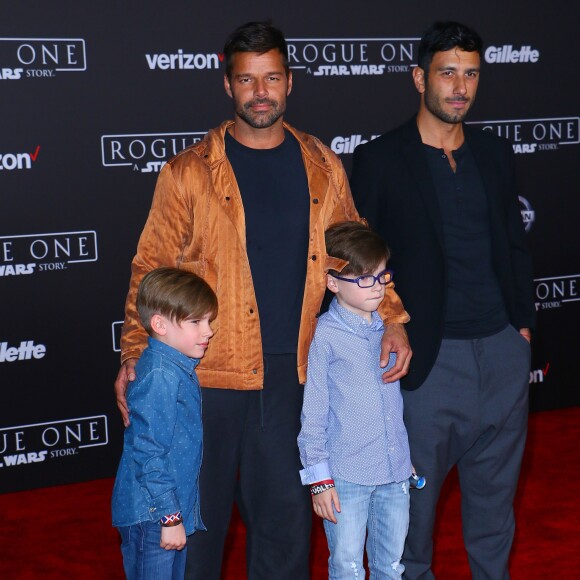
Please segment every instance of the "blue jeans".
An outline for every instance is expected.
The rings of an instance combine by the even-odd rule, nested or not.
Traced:
[[[358,485],[334,478],[341,509],[341,513],[335,512],[337,524],[324,520],[324,526],[330,551],[329,564],[329,580],[356,579],[364,580],[363,558],[366,532],[368,531],[367,554],[371,579],[400,579],[405,568],[400,562],[408,529],[409,515],[409,481],[373,486]]]
[[[121,548],[125,573],[127,580],[180,580],[184,578],[186,558],[186,548],[180,551],[174,550],[166,550],[160,547],[161,533],[161,526],[156,522],[143,522],[130,526],[118,528],[122,539]]]

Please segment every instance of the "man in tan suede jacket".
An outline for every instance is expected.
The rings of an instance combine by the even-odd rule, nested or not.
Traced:
[[[299,132],[282,121],[287,98],[293,86],[283,34],[268,23],[248,23],[232,33],[224,49],[226,62],[225,89],[234,102],[234,119],[209,132],[205,139],[169,160],[160,173],[149,217],[142,233],[133,263],[122,340],[122,366],[115,384],[118,403],[126,425],[130,421],[124,392],[134,376],[134,365],[146,345],[146,334],[137,317],[135,302],[137,286],[145,273],[159,266],[173,266],[191,271],[203,277],[217,293],[219,305],[211,346],[197,370],[203,393],[204,455],[200,478],[201,516],[208,530],[189,537],[186,578],[220,579],[222,555],[234,499],[247,526],[247,578],[308,579],[311,513],[307,488],[301,487],[297,443],[307,356],[325,289],[325,228],[338,221],[358,219],[341,161],[315,137]],[[391,284],[380,309],[386,327],[382,357],[386,366],[389,351],[398,352],[397,366],[384,375],[393,381],[407,373],[411,353],[402,324],[409,318]]]

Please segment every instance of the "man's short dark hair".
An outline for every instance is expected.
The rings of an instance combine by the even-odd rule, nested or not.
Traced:
[[[348,261],[348,265],[340,272],[329,270],[328,274],[352,275],[356,276],[368,273],[373,273],[383,261],[388,261],[390,254],[389,250],[384,240],[364,223],[352,221],[344,221],[331,225],[325,232],[325,240],[327,255]]]
[[[233,65],[233,54],[240,52],[254,52],[259,54],[263,54],[272,50],[278,50],[282,54],[284,67],[288,76],[289,71],[288,50],[286,41],[282,31],[275,27],[268,21],[263,21],[259,22],[249,22],[239,27],[230,35],[225,44],[223,51],[225,58],[226,74],[228,78],[231,78],[231,72]]]
[[[142,324],[148,333],[152,334],[151,319],[154,314],[160,314],[178,324],[187,319],[197,319],[209,314],[212,320],[217,316],[218,306],[217,298],[211,287],[201,278],[195,274],[187,271],[168,267],[163,267],[154,270],[145,275],[139,286],[136,302],[138,313]]]
[[[437,52],[442,52],[450,50],[456,47],[467,52],[478,52],[481,56],[482,48],[482,40],[478,33],[464,25],[453,21],[446,21],[433,23],[422,35],[418,50],[418,66],[424,70],[426,78],[434,54]]]

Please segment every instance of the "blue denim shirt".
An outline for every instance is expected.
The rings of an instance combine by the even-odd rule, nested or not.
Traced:
[[[114,526],[123,527],[146,521],[158,521],[162,516],[182,511],[186,535],[205,528],[200,515],[198,480],[202,456],[202,426],[200,386],[194,369],[200,360],[190,358],[162,342],[149,337],[147,346],[136,365],[137,380],[129,386],[127,398],[131,422],[124,435],[124,447],[114,487],[112,501],[112,518]]]
[[[386,369],[381,369],[379,363],[384,324],[377,312],[373,312],[370,324],[362,317],[342,307],[334,298],[327,313],[320,317],[309,352],[307,377],[301,418],[302,428],[298,437],[300,456],[304,469],[299,472],[304,485],[332,478],[336,478],[361,485],[379,485],[407,480],[412,472],[408,439],[403,419],[403,403],[399,381],[384,384],[381,375],[395,364],[396,355],[392,352]]]

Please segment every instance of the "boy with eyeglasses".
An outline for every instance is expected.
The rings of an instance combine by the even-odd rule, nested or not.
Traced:
[[[393,277],[387,267],[389,251],[383,239],[362,223],[348,221],[332,225],[325,233],[327,259],[325,267],[327,288],[335,295],[327,312],[320,316],[310,349],[298,446],[304,469],[300,471],[302,483],[310,486],[315,513],[322,518],[330,552],[329,563],[329,579],[364,576],[363,559],[366,533],[368,529],[367,554],[371,578],[401,578],[404,568],[400,562],[408,529],[409,513],[409,479],[413,472],[406,429],[403,422],[403,404],[399,382],[383,383],[382,376],[385,370],[379,367],[379,355],[384,326],[377,310]],[[395,365],[395,356],[392,352],[387,369]]]

